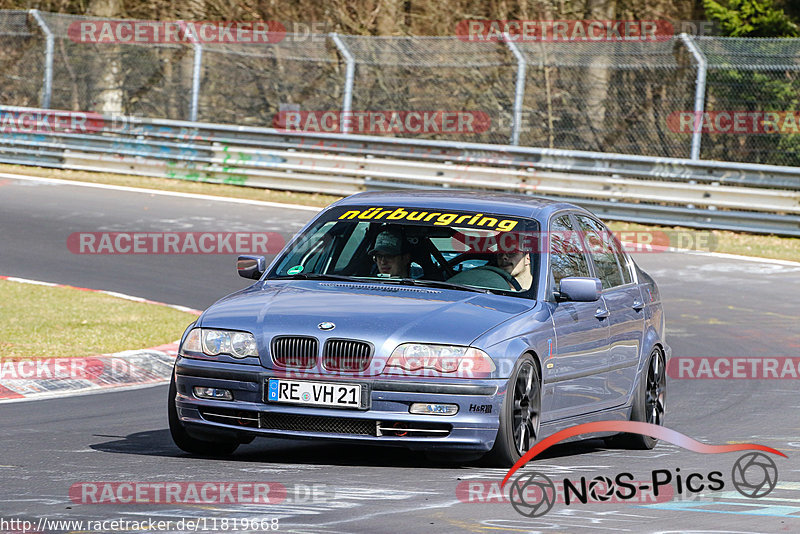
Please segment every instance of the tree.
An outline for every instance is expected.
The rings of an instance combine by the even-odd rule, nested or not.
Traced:
[[[774,7],[773,0],[724,0],[720,2],[713,0],[704,0],[703,3],[706,14],[709,18],[718,22],[725,36],[734,37],[800,37],[800,32],[797,25],[780,9]]]
[[[766,111],[795,112],[800,108],[800,79],[795,72],[776,69],[733,68],[709,69],[707,109],[738,111],[744,110],[758,112]],[[719,23],[725,37],[765,38],[796,37],[800,35],[797,24],[781,9],[776,8],[772,0],[703,0],[707,17]],[[717,159],[738,160],[783,165],[800,165],[800,135],[783,132],[773,134],[717,135],[704,137],[703,157]],[[756,64],[774,64],[787,55],[785,44],[771,39],[760,42],[754,40],[748,44],[750,61]],[[721,44],[709,58],[712,63],[728,63],[730,58],[725,46]]]

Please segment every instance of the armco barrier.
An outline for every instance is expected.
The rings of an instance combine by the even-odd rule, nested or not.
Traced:
[[[166,120],[92,116],[94,127],[78,132],[55,131],[51,128],[0,129],[0,162],[233,184],[246,186],[344,195],[367,189],[418,188],[463,188],[491,191],[512,191],[573,200],[611,219],[800,236],[800,168],[508,146],[353,135],[292,132],[260,128]],[[47,110],[0,106],[0,117],[5,114],[55,113]]]

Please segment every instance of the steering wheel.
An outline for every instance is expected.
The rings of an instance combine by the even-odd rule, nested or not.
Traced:
[[[506,271],[498,267],[490,265],[484,265],[479,269],[489,270],[498,274],[502,276],[510,285],[514,290],[518,291],[522,290],[521,286],[517,280],[510,274]]]
[[[482,287],[492,287],[496,284],[485,279],[481,280],[481,273],[492,273],[489,278],[499,276],[504,282],[517,291],[522,291],[522,288],[515,278],[499,267],[492,265],[483,265],[483,266],[461,272],[447,280],[456,283],[460,283],[476,285]],[[502,287],[496,287],[493,289],[506,289]]]

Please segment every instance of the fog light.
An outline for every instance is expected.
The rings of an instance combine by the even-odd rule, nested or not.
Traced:
[[[194,387],[193,392],[195,397],[203,399],[222,400],[226,400],[228,401],[233,400],[233,396],[230,390],[224,389],[205,387]]]
[[[430,415],[446,415],[444,416],[454,415],[458,412],[459,408],[457,404],[446,404],[424,403],[413,403],[410,407],[409,411],[411,414]]]

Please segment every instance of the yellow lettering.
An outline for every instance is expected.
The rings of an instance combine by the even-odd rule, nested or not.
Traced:
[[[380,212],[380,208],[370,208],[365,211],[359,215],[358,219],[371,219],[379,210]]]
[[[511,220],[503,220],[498,223],[497,228],[502,231],[509,231],[513,229],[517,224],[517,221]]]
[[[352,219],[362,212],[358,211],[348,211],[339,217],[339,219]]]
[[[458,216],[458,214],[448,213],[450,214],[441,214],[438,218],[434,223],[436,225],[448,225],[452,223]]]

